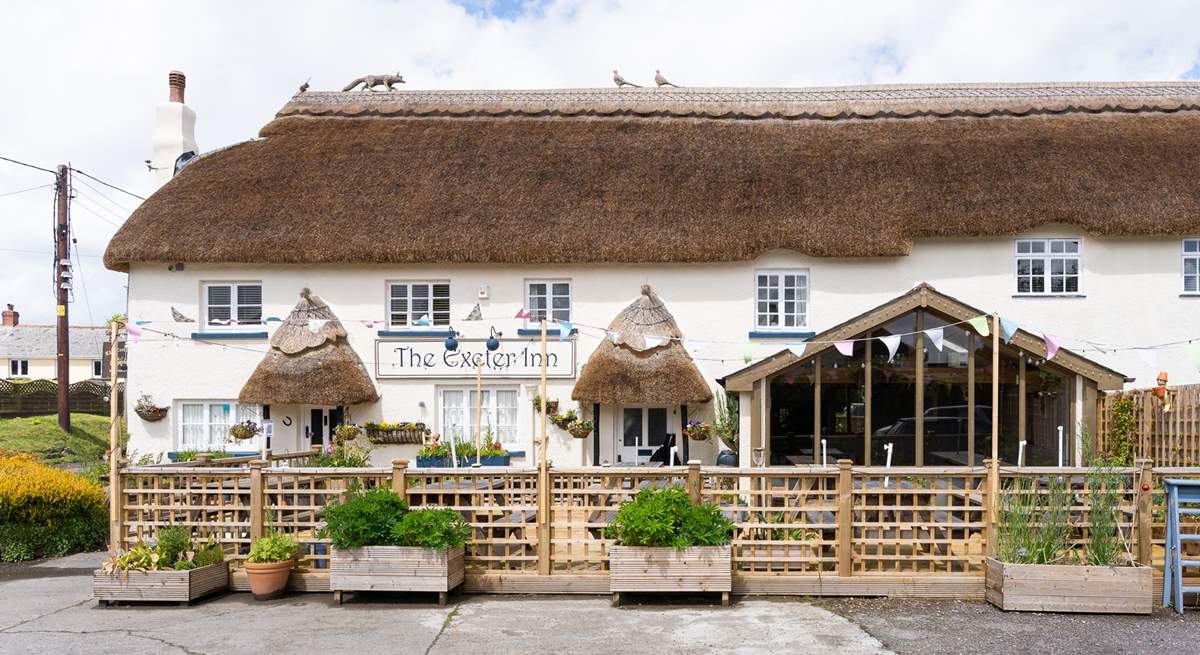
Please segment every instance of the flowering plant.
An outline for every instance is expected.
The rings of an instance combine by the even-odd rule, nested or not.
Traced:
[[[685,437],[697,441],[702,441],[706,440],[711,436],[713,427],[711,423],[695,420],[689,420],[683,430]]]
[[[245,440],[254,438],[261,433],[261,428],[258,424],[251,420],[235,424],[230,427],[229,432],[230,437],[234,440]]]

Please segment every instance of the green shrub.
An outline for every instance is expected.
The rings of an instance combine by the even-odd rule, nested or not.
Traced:
[[[272,563],[290,560],[297,555],[298,548],[296,542],[284,533],[273,531],[254,542],[246,561],[252,563]]]
[[[343,502],[333,501],[326,507],[324,516],[326,525],[320,531],[320,536],[329,538],[335,548],[354,548],[367,546],[392,544],[393,527],[401,520],[408,508],[406,502],[397,494],[386,489],[377,488],[366,492],[350,494]]]
[[[998,556],[1003,562],[1023,564],[1050,564],[1059,562],[1067,555],[1070,547],[1070,509],[1073,503],[1073,494],[1063,477],[1053,476],[1050,481],[1045,494],[1040,494],[1033,480],[1019,478],[1013,481],[1001,495],[997,537]]]
[[[728,544],[732,539],[733,523],[723,516],[714,504],[693,505],[684,487],[677,485],[666,488],[648,488],[641,491],[630,501],[623,504],[612,523],[605,529],[605,537],[617,540],[622,546],[673,547],[680,550],[693,546],[715,546]]]
[[[182,559],[186,559],[185,554],[192,548],[191,530],[183,526],[170,526],[157,530],[157,544],[156,549],[159,556],[159,562],[162,567],[173,567],[175,563]]]
[[[453,510],[446,508],[430,508],[406,512],[400,521],[392,527],[392,543],[401,546],[410,546],[444,550],[463,546],[471,535],[471,527]]]
[[[44,557],[55,557],[102,547],[107,534],[108,512],[102,488],[94,482],[72,473],[56,469],[37,462],[32,456],[19,454],[0,455],[0,561],[18,561]]]

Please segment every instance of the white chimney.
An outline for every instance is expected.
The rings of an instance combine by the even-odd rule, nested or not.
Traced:
[[[152,143],[153,152],[151,162],[159,188],[172,178],[176,170],[176,163],[180,156],[188,152],[198,154],[199,150],[194,138],[194,130],[196,117],[195,112],[184,103],[186,79],[183,73],[178,71],[171,71],[169,75],[169,102],[157,105]]]

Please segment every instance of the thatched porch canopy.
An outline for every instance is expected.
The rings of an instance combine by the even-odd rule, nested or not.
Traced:
[[[648,285],[642,285],[640,297],[619,313],[608,327],[615,337],[604,339],[588,359],[572,393],[573,400],[610,404],[678,404],[706,402],[712,398],[712,391],[679,340],[683,336],[674,319],[661,300]]]
[[[305,288],[297,305],[272,336],[269,350],[240,392],[239,401],[247,403],[340,406],[368,403],[379,399],[371,378],[361,360],[347,341],[347,333],[332,310],[318,297]]]

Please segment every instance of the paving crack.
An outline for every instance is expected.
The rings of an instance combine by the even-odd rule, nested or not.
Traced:
[[[187,655],[206,655],[204,652],[191,650],[185,646],[151,634],[130,629],[73,630],[56,630],[33,629],[29,630],[8,631],[9,635],[24,634],[55,634],[78,635],[111,634],[121,634],[133,638],[150,640],[181,651]]]
[[[458,615],[461,606],[456,606],[447,616],[438,632],[433,639],[427,648],[424,655],[429,655],[442,635],[450,625],[454,618]]]
[[[3,633],[26,624],[48,617],[63,611],[71,609],[92,601],[91,597],[63,607],[61,607],[53,610],[2,628],[0,628],[0,633]]]

